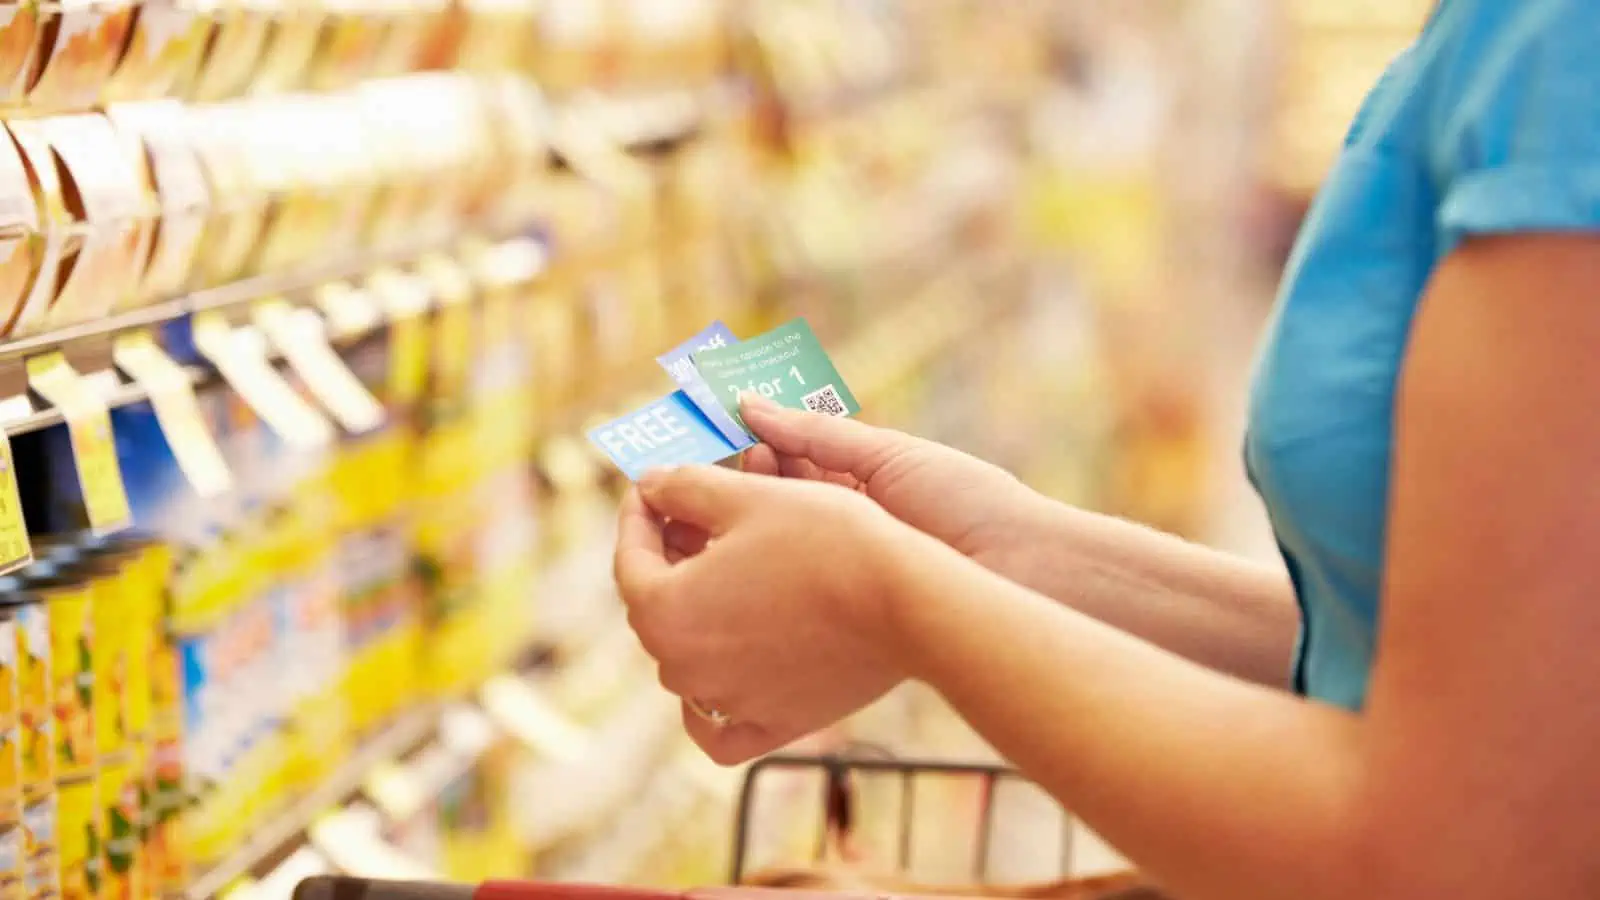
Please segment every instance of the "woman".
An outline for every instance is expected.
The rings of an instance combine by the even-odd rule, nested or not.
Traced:
[[[1041,499],[1003,473],[949,450],[860,424],[748,406],[747,420],[763,440],[744,473],[698,467],[652,474],[625,504],[615,569],[634,624],[669,688],[685,698],[689,730],[713,758],[728,764],[769,751],[850,713],[906,678],[930,683],[997,748],[1181,898],[1600,898],[1600,587],[1600,106],[1600,5],[1583,0],[1443,0],[1420,37],[1373,91],[1299,239],[1258,369],[1245,460],[1273,521],[1288,571],[1268,569]]]

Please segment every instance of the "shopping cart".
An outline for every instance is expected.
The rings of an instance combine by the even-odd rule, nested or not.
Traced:
[[[1032,785],[1019,771],[1002,765],[898,757],[873,745],[856,745],[839,753],[823,755],[775,755],[754,762],[746,773],[738,804],[729,883],[746,887],[906,896],[916,895],[1048,898],[1052,900],[1162,900],[1164,895],[1135,872],[1082,878],[1073,878],[1073,820],[1063,811],[1057,878],[1028,884],[1005,884],[992,881],[990,872],[999,795],[1006,784]],[[929,819],[918,815],[919,784],[930,778],[974,781],[978,806],[970,860],[970,882],[956,887],[915,884],[911,879],[857,870],[850,865],[848,849],[859,823],[860,781],[865,778],[894,780],[898,793],[894,872],[911,872],[917,825]],[[766,868],[751,872],[752,837],[763,780],[775,774],[813,771],[822,775],[822,810],[809,868]],[[846,858],[843,865],[831,859],[843,851]]]

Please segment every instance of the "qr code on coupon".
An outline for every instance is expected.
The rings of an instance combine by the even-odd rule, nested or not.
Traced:
[[[847,406],[834,385],[830,384],[802,397],[802,403],[807,411],[835,417],[843,417],[848,416]]]

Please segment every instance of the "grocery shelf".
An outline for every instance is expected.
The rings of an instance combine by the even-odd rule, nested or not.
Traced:
[[[195,878],[184,893],[187,900],[206,900],[218,894],[265,863],[311,826],[315,820],[357,793],[373,770],[418,748],[436,733],[439,719],[437,711],[431,710],[412,712],[361,746],[330,779],[254,830],[248,839],[221,863]]]

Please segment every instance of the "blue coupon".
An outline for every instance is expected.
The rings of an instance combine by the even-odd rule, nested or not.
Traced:
[[[683,391],[677,391],[633,412],[591,430],[588,438],[631,480],[637,481],[645,472],[659,467],[719,463],[737,454],[738,450],[707,418]]]
[[[681,390],[734,448],[741,451],[753,445],[754,441],[741,424],[728,412],[698,371],[692,356],[701,351],[732,346],[740,342],[722,321],[716,321],[701,332],[669,352],[658,357],[658,362],[674,380]]]

